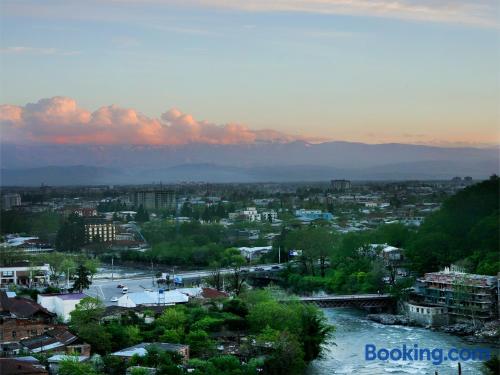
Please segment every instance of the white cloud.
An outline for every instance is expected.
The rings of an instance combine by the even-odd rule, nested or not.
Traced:
[[[8,46],[10,47],[0,48],[0,53],[9,54],[23,54],[46,55],[57,55],[68,56],[77,55],[81,54],[81,51],[67,51],[54,48],[47,48],[24,46]]]
[[[172,3],[230,9],[253,12],[301,12],[325,14],[336,14],[393,18],[410,20],[455,23],[459,23],[487,27],[499,28],[499,4],[497,0],[276,0],[272,1],[268,0],[166,0],[152,0],[156,3]]]
[[[135,110],[114,105],[102,107],[93,112],[79,107],[74,99],[65,97],[54,97],[40,100],[36,103],[29,103],[24,106],[0,105],[0,127],[3,141],[16,142],[22,141],[75,144],[79,143],[98,144],[153,144],[162,145],[196,143],[219,144],[238,144],[264,141],[287,142],[297,140],[306,140],[305,137],[288,135],[274,130],[253,130],[242,124],[235,123],[219,124],[197,120],[191,115],[174,108],[166,112],[159,118],[150,118]]]

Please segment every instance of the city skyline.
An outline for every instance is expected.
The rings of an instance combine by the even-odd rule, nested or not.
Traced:
[[[0,102],[2,141],[14,143],[167,144],[203,143],[232,144],[271,141],[287,142],[297,140],[316,142],[336,140],[372,143],[406,143],[458,147],[464,146],[481,147],[496,146],[500,143],[498,103],[498,4],[492,1],[469,2],[465,1],[290,1],[149,1],[94,1],[2,2],[2,43],[0,51],[2,74]]]

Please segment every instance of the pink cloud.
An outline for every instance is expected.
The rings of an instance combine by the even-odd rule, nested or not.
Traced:
[[[0,105],[0,126],[3,142],[28,142],[108,144],[146,144],[167,145],[193,143],[227,144],[251,143],[259,141],[287,142],[306,138],[286,134],[273,130],[252,130],[243,124],[231,123],[221,125],[195,119],[192,115],[182,112],[175,108],[163,113],[160,118],[150,118],[135,110],[114,105],[102,107],[93,112],[79,107],[74,99],[63,97],[40,99],[37,103],[29,103],[24,106]]]

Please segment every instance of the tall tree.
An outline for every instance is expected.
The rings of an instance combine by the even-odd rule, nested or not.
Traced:
[[[92,283],[90,279],[91,275],[91,274],[87,268],[82,264],[77,268],[76,277],[74,281],[73,288],[77,290],[81,293],[84,289],[88,289]]]
[[[76,251],[80,249],[80,247],[84,245],[85,241],[85,236],[83,219],[74,214],[73,214],[62,224],[57,233],[56,240],[56,249],[63,251]]]

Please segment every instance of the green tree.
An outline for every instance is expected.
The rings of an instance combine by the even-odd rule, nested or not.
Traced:
[[[468,258],[472,260],[477,271],[480,261],[489,257],[498,259],[500,248],[498,225],[500,206],[500,181],[498,176],[492,176],[489,180],[467,187],[445,201],[440,209],[428,217],[426,219],[408,245],[406,253],[410,267],[419,273],[423,273],[438,270],[454,262]],[[492,274],[496,274],[499,270],[490,268],[486,270]],[[500,266],[500,261],[495,264]]]
[[[135,221],[142,223],[145,222],[149,221],[149,214],[147,210],[141,205],[140,205],[135,216]]]
[[[88,270],[90,276],[90,280],[92,283],[94,275],[98,272],[98,269],[100,265],[100,263],[98,259],[94,258],[95,259],[86,259],[83,264],[86,269]]]
[[[73,252],[78,250],[84,245],[85,241],[85,235],[84,228],[83,219],[72,213],[66,221],[62,224],[57,233],[56,240],[56,248],[61,251],[71,251]]]
[[[301,312],[301,330],[299,337],[301,338],[305,361],[311,361],[321,356],[324,343],[333,336],[334,328],[333,326],[328,324],[325,317],[319,309],[312,305],[304,305]]]
[[[209,337],[206,331],[200,330],[194,330],[188,333],[186,338],[186,342],[190,347],[190,352],[194,356],[201,356],[199,357],[207,356],[211,354],[214,348],[214,343]]]
[[[84,289],[88,289],[92,283],[90,279],[91,274],[87,268],[82,264],[77,268],[76,277],[74,281],[73,288],[77,290],[81,293],[82,293]]]
[[[486,375],[499,375],[500,373],[500,361],[499,356],[495,355],[488,360],[483,363],[483,365],[482,372]]]
[[[100,373],[96,371],[92,365],[88,363],[80,363],[77,359],[69,358],[60,362],[58,372],[59,375],[99,375]]]
[[[285,331],[279,334],[272,343],[272,348],[273,350],[264,363],[264,373],[272,375],[294,375],[303,374],[306,366],[304,359],[304,354],[300,345],[296,337]]]
[[[165,329],[184,329],[187,319],[186,312],[184,306],[174,306],[176,307],[166,309],[160,317],[156,321],[157,325],[161,326]]]
[[[246,263],[246,259],[242,256],[239,250],[235,248],[229,248],[224,251],[222,264],[227,267],[230,267],[232,271],[230,281],[230,288],[236,295],[240,294],[243,284],[245,280],[241,272],[242,268]]]
[[[77,304],[75,309],[70,314],[70,329],[74,332],[83,340],[89,343],[94,351],[103,354],[107,353],[111,349],[112,343],[112,336],[104,329],[100,325],[100,321],[104,313],[105,308],[103,304],[99,299],[90,297],[85,297]]]

